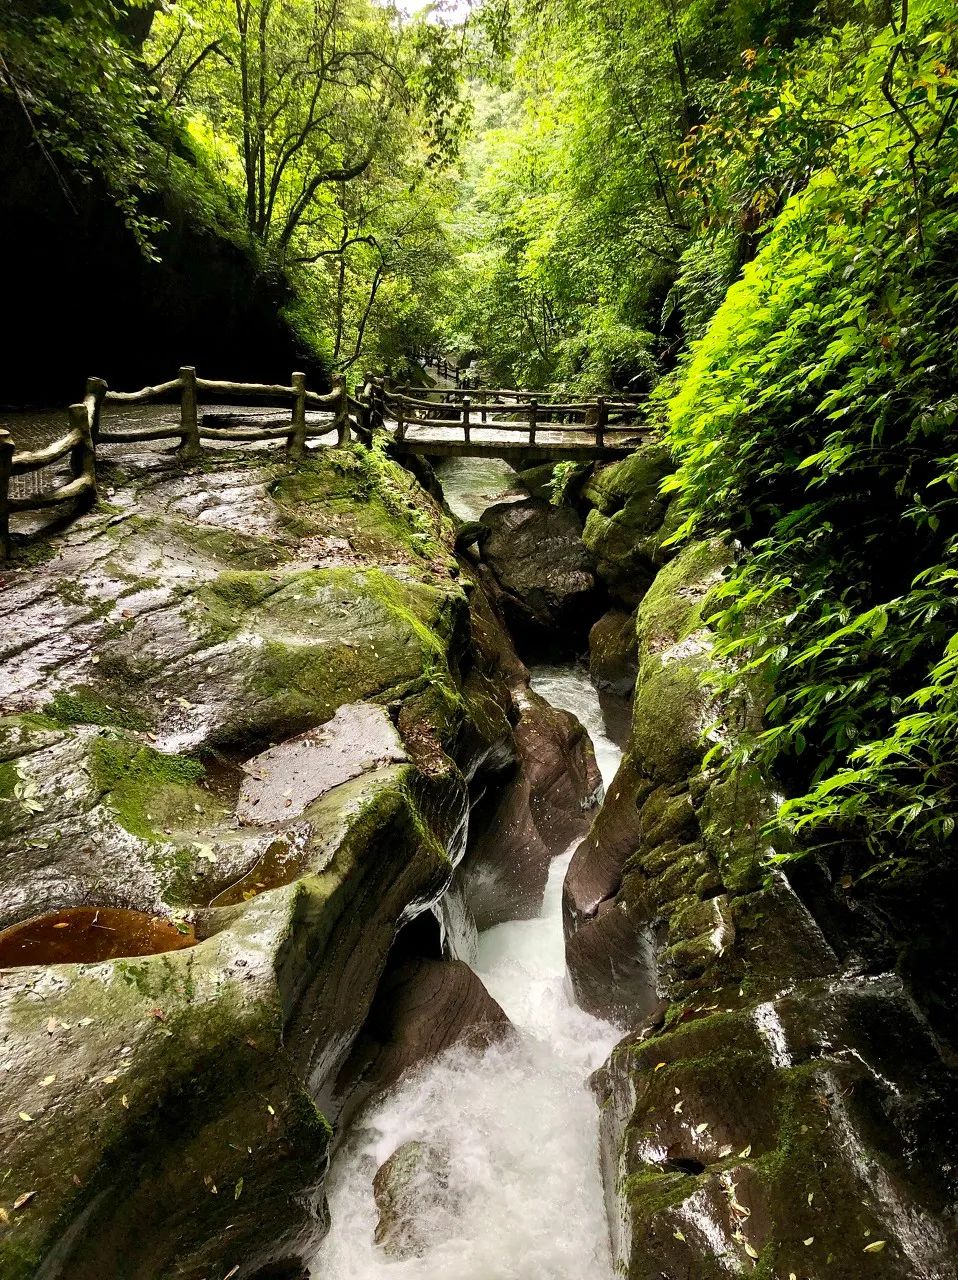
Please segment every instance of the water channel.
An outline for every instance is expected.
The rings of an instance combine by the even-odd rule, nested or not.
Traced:
[[[375,1280],[388,1277],[416,1280],[612,1280],[607,1227],[598,1163],[598,1114],[587,1080],[621,1036],[621,1030],[589,1015],[572,1003],[567,988],[561,915],[562,884],[573,848],[553,860],[539,918],[499,924],[480,935],[476,973],[513,1022],[518,1034],[480,1049],[460,1045],[410,1073],[358,1119],[334,1163],[328,1189],[332,1228],[313,1261],[316,1280]],[[417,1257],[391,1258],[374,1240],[378,1216],[372,1186],[376,1171],[402,1144],[415,1140],[444,1155],[441,1190],[428,1178],[415,1198]],[[553,705],[572,711],[589,731],[606,787],[614,774],[622,753],[608,735],[596,691],[584,669],[571,665],[532,668],[532,686]],[[440,474],[448,502],[464,519],[475,519],[502,490],[515,492],[502,465],[460,460],[444,464]]]

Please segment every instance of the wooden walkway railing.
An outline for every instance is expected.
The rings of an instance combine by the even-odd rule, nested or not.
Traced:
[[[112,391],[103,379],[89,378],[83,400],[69,407],[69,429],[63,436],[35,451],[17,451],[11,433],[0,426],[0,560],[10,557],[10,515],[75,503],[78,510],[95,502],[97,494],[96,462],[98,445],[178,440],[177,456],[186,463],[201,457],[203,439],[220,442],[284,441],[291,459],[300,459],[306,452],[306,440],[336,431],[339,446],[349,441],[353,425],[363,435],[371,430],[369,403],[348,395],[343,378],[333,378],[334,389],[326,395],[307,390],[305,374],[293,373],[289,385],[216,381],[198,377],[194,367],[182,367],[174,380],[132,392]],[[218,396],[265,397],[291,400],[289,423],[273,425],[213,427],[201,418],[199,400],[201,391]],[[140,405],[160,400],[179,392],[179,422],[139,427],[113,426],[101,420],[103,405]],[[40,471],[66,460],[71,478],[67,482],[20,498],[13,494],[15,478]],[[307,423],[307,408],[333,411],[332,423],[311,426]]]
[[[177,441],[176,457],[188,463],[201,457],[204,443],[284,442],[289,458],[296,460],[305,456],[308,440],[336,431],[338,446],[349,442],[353,431],[367,442],[376,430],[387,430],[400,447],[423,453],[513,452],[539,446],[544,456],[622,456],[635,440],[608,442],[607,431],[642,430],[643,401],[623,397],[563,402],[543,400],[539,393],[502,389],[436,388],[410,395],[410,387],[394,388],[387,379],[368,374],[359,397],[349,396],[342,376],[333,378],[333,390],[325,395],[308,390],[304,373],[292,373],[289,385],[217,381],[198,377],[194,367],[182,367],[176,379],[132,392],[113,391],[103,379],[89,378],[83,400],[69,407],[69,428],[63,436],[35,451],[17,451],[10,432],[0,426],[0,560],[10,557],[10,515],[60,506],[82,509],[97,498],[97,452],[100,445]],[[290,401],[289,419],[250,426],[221,418],[230,425],[213,426],[200,412],[201,393],[219,397],[260,397]],[[144,405],[176,395],[179,399],[178,421],[142,426],[113,425],[103,417],[104,405]],[[463,440],[407,439],[407,431],[416,428],[461,430]],[[40,476],[60,462],[69,474],[65,482],[43,487]],[[308,408],[332,412],[332,422],[312,425],[306,420]],[[28,474],[36,479],[36,493],[16,496],[17,481]],[[500,432],[498,440],[478,446],[472,442],[473,432]],[[561,432],[560,443],[537,441],[539,431]],[[503,442],[502,433],[521,437]],[[569,441],[568,432],[583,439]]]
[[[469,445],[475,431],[522,432],[529,446],[537,446],[539,430],[555,430],[589,435],[591,446],[600,451],[607,447],[606,431],[639,427],[643,415],[644,399],[598,397],[590,400],[559,402],[541,399],[541,393],[502,389],[458,390],[436,388],[411,395],[408,387],[394,389],[380,380],[376,385],[379,398],[376,408],[378,418],[396,420],[395,439],[403,443],[410,428],[461,428],[463,445]]]
[[[426,368],[434,368],[438,376],[453,382],[456,389],[463,388],[464,380],[460,369],[448,361],[445,357],[429,352],[422,352],[420,358]]]

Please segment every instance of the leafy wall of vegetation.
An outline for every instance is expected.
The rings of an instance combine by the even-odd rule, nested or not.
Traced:
[[[725,531],[748,551],[727,584],[717,626],[736,675],[763,669],[775,687],[763,731],[744,743],[729,762],[735,768],[751,755],[774,763],[795,792],[781,812],[784,825],[823,844],[858,838],[872,867],[896,868],[912,856],[938,856],[952,839],[958,807],[958,596],[958,457],[955,428],[958,421],[958,76],[954,74],[958,28],[943,6],[921,2],[862,47],[860,29],[838,29],[809,50],[780,88],[778,110],[784,112],[814,88],[816,112],[841,122],[813,181],[791,199],[740,282],[734,285],[690,359],[670,406],[672,439],[682,464],[674,480],[692,528]]]

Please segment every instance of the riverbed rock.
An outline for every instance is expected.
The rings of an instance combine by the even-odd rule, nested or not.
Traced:
[[[585,485],[581,497],[589,508],[582,537],[595,562],[597,575],[612,596],[628,609],[635,608],[668,553],[662,547],[662,529],[669,503],[660,493],[661,482],[674,466],[664,446],[648,442],[624,460],[597,469]]]
[[[135,446],[101,468],[103,503],[63,532],[23,548],[0,593],[0,835],[3,924],[78,905],[130,909],[182,928],[190,945],[158,954],[84,964],[77,930],[77,962],[10,968],[0,973],[0,1055],[7,1103],[0,1125],[12,1177],[0,1193],[0,1271],[5,1279],[181,1276],[301,1272],[327,1225],[322,1189],[332,1130],[317,1101],[336,1079],[368,1014],[398,930],[438,901],[464,848],[469,781],[515,757],[508,678],[476,647],[470,594],[452,550],[453,524],[402,468],[354,448],[325,450],[296,467],[265,453],[210,455],[205,466],[186,471],[167,455]],[[288,769],[277,796],[243,769]],[[354,739],[375,721],[376,744],[364,752]]]
[[[898,975],[875,968],[820,926],[814,897],[765,861],[771,850],[763,830],[776,805],[771,781],[752,767],[728,781],[701,767],[709,738],[755,724],[761,710],[761,687],[730,711],[713,691],[709,596],[729,560],[721,544],[690,544],[660,572],[638,608],[639,669],[630,742],[603,809],[572,861],[564,891],[568,963],[575,991],[586,1006],[634,1028],[594,1078],[602,1113],[601,1152],[616,1271],[634,1280],[689,1273],[706,1279],[734,1274],[855,1278],[866,1276],[954,1279],[955,1266],[956,1079]]]
[[[510,776],[490,780],[487,794],[474,805],[471,821],[468,855],[456,876],[479,930],[507,920],[533,918],[540,909],[551,861],[587,832],[596,806],[601,798],[602,784],[589,737],[574,715],[553,707],[530,688],[515,691],[519,719],[514,729],[517,763]]]
[[[529,500],[497,504],[482,514],[481,556],[499,585],[502,608],[521,651],[573,655],[583,647],[589,627],[601,608],[591,557],[582,540],[582,521],[574,510]]]
[[[600,690],[606,690],[621,697],[630,696],[633,692],[638,672],[638,644],[635,631],[635,616],[620,609],[613,609],[604,614],[592,627],[589,634],[589,669],[592,680]]]
[[[340,1133],[366,1101],[392,1087],[407,1070],[437,1056],[455,1043],[464,1042],[478,1049],[511,1031],[510,1020],[469,966],[461,961],[434,957],[410,956],[389,962],[364,1025],[323,1109],[333,1117]]]
[[[388,1255],[398,1260],[421,1256],[429,1246],[431,1230],[438,1218],[454,1219],[458,1210],[455,1194],[450,1189],[449,1153],[435,1144],[412,1140],[401,1145],[379,1168],[372,1183],[379,1216],[374,1239]]]

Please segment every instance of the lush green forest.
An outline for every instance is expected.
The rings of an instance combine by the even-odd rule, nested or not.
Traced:
[[[789,795],[778,823],[806,847],[852,841],[858,869],[894,870],[938,856],[952,841],[958,797],[958,564],[958,396],[958,20],[945,0],[811,4],[804,0],[517,0],[406,15],[372,0],[33,0],[3,7],[0,73],[5,108],[28,125],[33,148],[60,186],[103,189],[146,259],[163,258],[178,219],[238,246],[257,276],[280,281],[285,322],[321,363],[355,381],[367,366],[403,371],[421,346],[443,349],[492,383],[592,393],[611,389],[650,392],[649,410],[674,452],[675,544],[693,533],[730,538],[739,557],[714,622],[731,684],[764,682],[769,697],[764,724],[713,754],[725,768],[756,758],[779,774]]]

